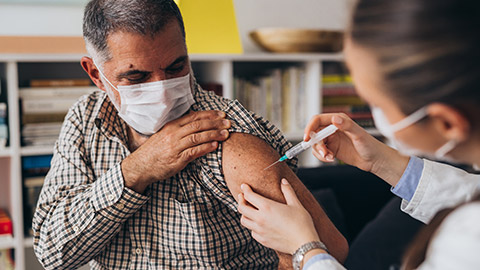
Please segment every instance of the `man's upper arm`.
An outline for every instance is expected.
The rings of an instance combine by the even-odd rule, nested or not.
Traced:
[[[330,221],[323,210],[315,199],[290,168],[284,163],[280,163],[266,170],[265,168],[280,158],[279,154],[268,144],[260,138],[249,134],[237,133],[232,133],[229,139],[223,143],[223,162],[222,166],[225,180],[230,191],[236,200],[241,191],[240,186],[244,182],[250,185],[254,191],[266,197],[276,201],[286,203],[280,188],[280,182],[282,178],[287,178],[295,190],[297,195],[304,206],[312,216],[317,230],[322,240],[327,246],[334,257],[341,261],[345,260],[348,250],[348,246],[345,239]]]

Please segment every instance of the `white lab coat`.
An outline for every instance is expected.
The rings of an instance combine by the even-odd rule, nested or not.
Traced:
[[[480,202],[471,202],[457,209],[444,220],[433,237],[427,251],[426,258],[418,270],[459,270],[480,269]],[[470,174],[464,171],[445,164],[424,160],[424,168],[416,191],[410,202],[403,201],[401,207],[402,211],[427,224],[435,215],[439,211],[445,208],[452,207],[464,202],[471,200],[480,189],[480,175]],[[345,270],[341,264],[333,260],[323,260],[310,265],[307,270]]]

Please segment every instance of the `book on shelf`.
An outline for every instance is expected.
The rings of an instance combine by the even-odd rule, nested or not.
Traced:
[[[305,117],[306,113],[305,108],[305,69],[297,67],[291,67],[283,69],[272,69],[267,76],[248,78],[235,77],[234,82],[234,96],[249,110],[265,118],[284,132],[295,132],[303,129],[305,125]]]
[[[7,215],[6,210],[0,209],[0,246],[11,246],[13,242],[13,224],[11,218]],[[0,270],[9,269],[13,270],[14,268],[13,255],[12,250],[8,249],[0,249]]]
[[[73,99],[77,99],[82,96],[93,92],[99,89],[94,86],[75,86],[73,87],[28,87],[19,89],[19,97],[22,99],[56,99],[60,98]]]
[[[22,164],[23,186],[23,201],[24,207],[23,211],[24,215],[24,231],[25,235],[32,236],[32,230],[31,226],[37,203],[44,181],[45,177],[49,170],[52,157],[52,155],[42,155],[38,156],[32,156],[22,157]]]
[[[367,103],[357,95],[355,89],[352,78],[347,72],[343,65],[330,64],[330,66],[324,69],[330,74],[324,74],[322,78],[323,108],[323,113],[339,113],[339,112],[347,114],[351,119],[364,128],[371,128],[375,126],[370,109]]]
[[[8,134],[7,115],[7,104],[4,102],[0,102],[0,149],[6,147],[8,139]]]
[[[59,87],[78,86],[88,86],[92,85],[92,83],[90,79],[33,79],[32,81],[31,79],[29,85],[32,87]]]
[[[11,218],[9,217],[7,213],[4,209],[0,209],[0,239],[4,240],[7,239],[11,239],[13,234],[13,226]]]
[[[52,155],[40,155],[36,156],[28,156],[22,157],[22,169],[24,177],[36,176],[40,176],[45,175],[48,171],[49,170],[52,157]]]
[[[24,227],[26,235],[33,236],[33,233],[31,225],[33,220],[33,218],[38,200],[45,179],[45,175],[39,176],[30,176],[24,177],[24,196],[23,194],[24,202]]]
[[[55,87],[50,86],[46,87],[36,87],[20,88],[19,95],[21,101],[22,123],[22,145],[27,146],[53,146],[59,135],[62,123],[69,109],[81,96],[86,95],[98,90],[95,86],[68,86]]]
[[[205,82],[207,83],[202,82],[200,85],[203,90],[215,92],[214,93],[219,96],[223,96],[223,85],[219,83],[211,82]]]
[[[12,249],[0,249],[0,270],[14,270],[15,268],[14,257],[14,253]]]

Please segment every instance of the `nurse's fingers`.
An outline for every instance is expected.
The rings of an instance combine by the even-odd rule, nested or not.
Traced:
[[[340,130],[346,134],[352,139],[354,139],[358,138],[363,135],[368,134],[365,130],[361,127],[349,117],[346,114],[340,113],[332,116],[331,122]]]
[[[277,203],[273,201],[258,194],[254,192],[248,184],[243,184],[242,183],[241,188],[244,194],[243,195],[246,201],[248,202],[256,208],[260,210],[265,208],[266,205],[270,203]]]
[[[257,216],[259,211],[248,204],[243,195],[244,194],[239,194],[238,197],[238,203],[239,203],[238,207],[238,211],[243,215],[251,219],[253,219]]]
[[[242,226],[243,226],[251,230],[257,230],[257,224],[255,222],[244,215],[242,215],[241,220],[240,219]]]
[[[290,205],[302,205],[297,196],[293,188],[286,179],[282,179],[282,182],[281,189],[287,204]]]
[[[327,126],[331,124],[332,124],[332,116],[335,114],[320,114],[312,117],[312,118],[307,125],[304,132],[304,140],[306,141],[310,140],[310,133],[313,132],[317,132]]]
[[[327,148],[324,141],[322,141],[312,146],[313,154],[314,156],[321,161],[326,162],[331,162],[335,160],[335,156],[331,150]]]
[[[328,151],[325,158],[323,155],[323,152],[322,154],[318,153],[319,152],[315,149],[315,145],[312,152],[315,157],[319,160],[323,162],[331,162],[335,161],[335,157],[332,152]]]
[[[341,131],[355,138],[366,133],[366,131],[364,130],[349,117],[343,113],[336,113],[332,114],[322,114],[314,116],[308,124],[305,129],[305,140],[310,140],[310,132],[317,132],[328,125],[333,124]]]

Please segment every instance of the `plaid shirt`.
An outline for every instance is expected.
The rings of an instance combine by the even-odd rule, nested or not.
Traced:
[[[65,119],[59,139],[56,144],[50,169],[40,196],[33,222],[35,253],[46,269],[73,269],[90,262],[91,269],[273,269],[277,267],[278,258],[273,250],[263,247],[252,238],[248,230],[241,226],[236,203],[226,184],[222,171],[222,147],[192,162],[184,169],[170,179],[151,184],[145,196],[125,187],[120,164],[130,153],[127,146],[127,126],[103,92],[99,91],[83,98],[72,107]],[[231,132],[247,133],[260,137],[283,155],[289,146],[279,130],[262,118],[244,109],[238,102],[225,99],[197,88],[194,92],[195,103],[191,110],[223,110],[232,122]],[[296,164],[294,159],[289,165],[294,169]]]

